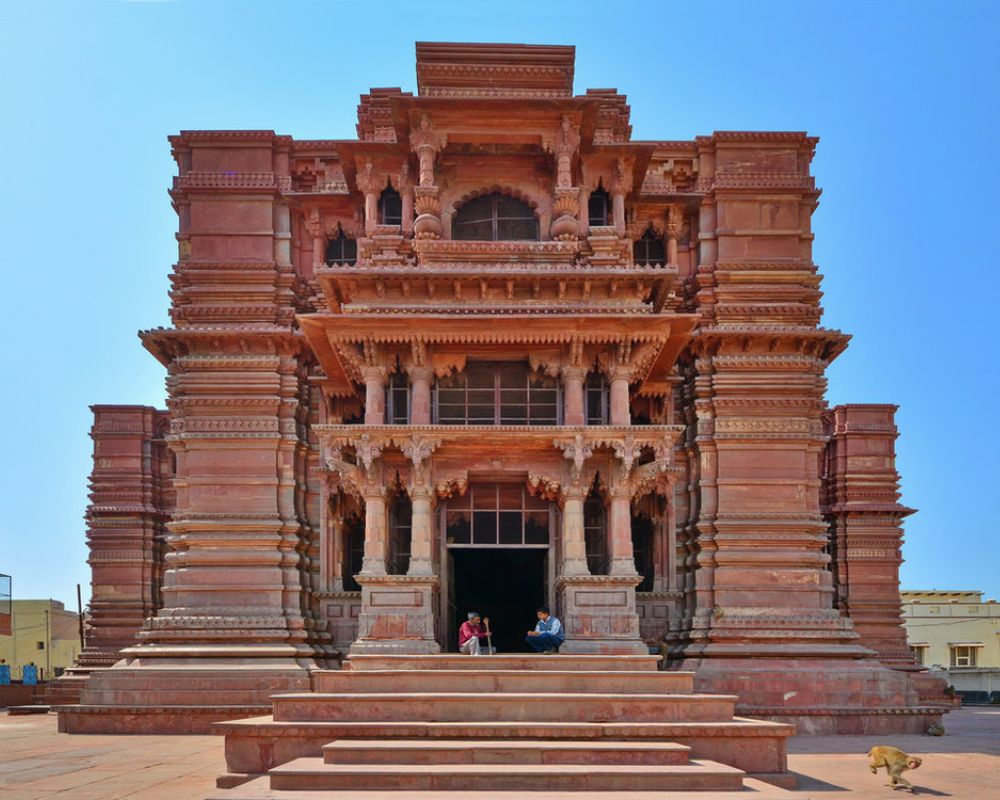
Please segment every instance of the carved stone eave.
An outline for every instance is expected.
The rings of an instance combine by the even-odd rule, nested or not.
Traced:
[[[418,341],[433,345],[485,348],[518,345],[536,346],[572,344],[611,345],[643,353],[641,372],[633,376],[633,383],[640,384],[650,377],[663,377],[673,369],[680,351],[687,343],[697,321],[696,315],[569,314],[561,315],[430,314],[393,317],[377,314],[303,314],[297,317],[304,334],[332,384],[347,394],[361,367],[358,345],[409,346]]]
[[[198,353],[225,355],[253,354],[294,355],[301,352],[306,344],[301,334],[287,327],[263,324],[247,324],[227,326],[195,326],[180,328],[159,328],[139,332],[139,338],[146,349],[164,366],[168,366],[176,357]]]
[[[698,355],[715,355],[721,353],[799,353],[812,356],[829,364],[846,349],[852,336],[835,330],[792,325],[718,324],[699,327],[691,337],[691,348]]]

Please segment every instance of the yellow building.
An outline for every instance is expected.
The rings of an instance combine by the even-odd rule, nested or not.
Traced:
[[[0,659],[4,659],[11,667],[12,679],[20,679],[23,666],[33,663],[39,668],[39,677],[46,680],[59,674],[72,665],[80,650],[78,614],[65,610],[63,603],[50,599],[38,600],[12,600],[12,635],[0,635]]]
[[[908,642],[919,663],[941,673],[956,690],[961,692],[1000,693],[1000,605],[994,600],[983,601],[981,591],[932,591],[902,591],[903,614]]]

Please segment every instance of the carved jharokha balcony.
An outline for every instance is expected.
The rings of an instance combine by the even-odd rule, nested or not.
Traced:
[[[499,313],[565,313],[567,309],[592,313],[658,313],[669,299],[679,270],[670,264],[641,265],[633,262],[630,241],[616,236],[611,228],[594,228],[588,241],[500,241],[404,240],[397,227],[378,226],[373,236],[362,240],[357,264],[335,264],[315,271],[331,312],[417,313],[431,309],[457,313],[476,309]]]

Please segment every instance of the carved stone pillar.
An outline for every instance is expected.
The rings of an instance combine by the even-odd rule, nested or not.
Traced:
[[[431,576],[433,572],[432,550],[433,494],[429,486],[425,485],[412,486],[409,493],[412,507],[411,548],[408,575],[413,576]]]
[[[587,493],[586,486],[578,481],[565,486],[562,495],[562,553],[561,574],[569,576],[590,575],[589,568],[587,563],[584,522],[584,501]]]
[[[426,425],[431,424],[431,383],[433,372],[429,366],[412,366],[408,369],[410,380],[410,425]]]
[[[631,526],[631,493],[627,483],[611,489],[608,516],[610,568],[610,575],[632,576],[637,575],[635,567]]]
[[[373,235],[378,222],[378,194],[383,186],[383,179],[375,173],[375,169],[371,159],[366,159],[358,168],[356,180],[358,188],[364,196],[365,222],[365,233],[369,238]]]
[[[610,410],[610,424],[615,425],[631,425],[629,393],[629,387],[631,375],[628,367],[618,366],[610,371],[609,388]]]
[[[385,423],[385,391],[386,371],[384,367],[377,365],[371,365],[362,368],[366,388],[365,425],[380,425]]]
[[[682,233],[683,227],[683,207],[679,206],[671,206],[668,213],[667,233],[668,237],[667,244],[667,263],[671,265],[676,265],[678,258],[678,241]]]
[[[564,409],[564,424],[570,426],[581,426],[586,424],[584,405],[584,382],[586,371],[583,367],[575,366],[565,366],[562,370]]]
[[[314,209],[306,219],[305,224],[306,231],[312,240],[312,267],[317,268],[325,265],[325,249],[326,243],[321,216],[318,210]]]
[[[386,574],[387,518],[386,488],[382,485],[372,482],[364,488],[365,516],[365,529],[364,552],[362,567],[362,575],[382,575]]]

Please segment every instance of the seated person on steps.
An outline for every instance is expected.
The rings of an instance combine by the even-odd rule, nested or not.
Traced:
[[[486,639],[489,622],[489,618],[482,619],[477,612],[468,612],[468,620],[461,625],[458,637],[459,649],[461,653],[473,655],[491,654],[496,650],[481,643],[481,639]],[[485,629],[481,623],[485,623]]]
[[[528,632],[525,642],[538,653],[551,654],[557,652],[565,637],[562,625],[558,618],[551,615],[548,606],[542,606],[537,611],[538,621],[534,630]]]

